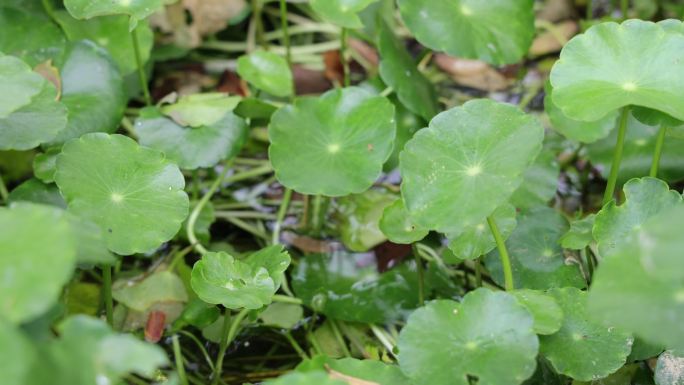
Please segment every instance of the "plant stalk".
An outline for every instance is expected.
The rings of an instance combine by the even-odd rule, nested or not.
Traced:
[[[605,205],[613,199],[623,152],[629,114],[629,107],[627,106],[622,109],[618,130],[617,142],[614,151],[612,164],[609,177],[604,195],[602,204]]]
[[[620,2],[621,7],[621,11],[622,19],[623,21],[628,19],[629,15],[628,16],[629,8],[629,0],[621,0],[621,4]]]
[[[272,237],[272,243],[276,244],[280,243],[280,235],[282,224],[288,210],[290,203],[292,195],[292,189],[286,188],[283,195],[281,204],[279,208],[274,226]]]
[[[183,359],[179,342],[178,335],[174,334],[172,337],[172,343],[175,363],[180,382],[181,385],[188,385],[187,375],[186,374]]]
[[[141,55],[139,44],[139,40],[136,27],[131,31],[131,35],[138,72],[138,76],[143,93],[145,101],[146,106],[152,106],[152,101],[149,90]]]
[[[8,202],[9,194],[8,190],[2,177],[2,175],[0,175],[0,199],[4,202]]]
[[[109,326],[113,328],[113,309],[112,286],[112,265],[102,265],[103,279],[103,298],[105,309],[106,319]]]
[[[195,234],[195,225],[202,209],[209,201],[225,178],[232,165],[232,160],[225,165],[223,170],[217,179],[213,183],[210,188],[193,209],[188,219],[187,226],[187,237],[191,244],[199,253],[204,254],[208,251],[202,246]]]
[[[347,59],[347,47],[348,29],[343,28],[341,32],[340,43],[340,59],[342,63],[343,68],[344,80],[344,87],[349,87],[351,82],[350,77],[350,68],[349,63]]]
[[[285,52],[286,60],[290,69],[292,68],[291,53],[291,48],[290,37],[288,29],[287,10],[287,5],[286,0],[280,0],[280,8],[281,24],[281,28],[283,32],[283,42],[285,46]]]
[[[221,338],[219,351],[213,373],[212,385],[218,385],[219,383],[222,372],[223,363],[226,351],[229,345],[233,340],[237,334],[239,326],[244,319],[249,314],[249,309],[243,309],[231,320],[228,309],[226,309],[226,313],[224,316],[224,321],[222,329],[222,338]]]
[[[650,177],[658,178],[657,177],[660,161],[662,156],[662,151],[666,134],[667,128],[663,126],[661,126],[658,132],[657,137],[655,149],[649,174]]]
[[[425,294],[424,273],[423,264],[416,243],[412,244],[412,250],[415,259],[418,279],[418,294],[419,306],[423,306],[425,302]]]
[[[486,218],[496,243],[500,256],[502,264],[504,275],[504,286],[506,291],[514,290],[514,285],[512,269],[510,258],[509,254],[502,236],[496,223],[492,216]]]

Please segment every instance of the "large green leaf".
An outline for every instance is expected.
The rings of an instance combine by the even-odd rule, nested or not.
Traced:
[[[67,127],[49,142],[59,144],[92,132],[103,132],[112,133],[118,129],[126,104],[126,98],[123,87],[123,81],[118,69],[107,52],[103,49],[88,41],[83,41],[69,44],[65,51],[65,61],[61,68],[62,90],[61,101],[67,108]]]
[[[292,95],[294,91],[294,86],[292,73],[286,60],[282,57],[271,52],[263,51],[255,51],[242,56],[238,60],[237,67],[237,71],[241,78],[258,88],[272,95],[283,97]]]
[[[511,294],[481,289],[466,294],[461,303],[448,300],[433,301],[412,313],[398,338],[399,362],[402,371],[417,385],[469,385],[468,376],[476,376],[481,384],[498,385],[509,385],[520,384],[534,373],[539,342],[533,330],[533,317]]]
[[[273,115],[269,129],[270,142],[269,155],[279,181],[284,185],[298,192],[315,195],[339,196],[366,191],[380,175],[383,164],[391,154],[395,133],[394,107],[386,98],[374,95],[363,89],[352,87],[330,91],[319,97],[305,97],[297,99],[294,104],[282,108]]]
[[[16,57],[5,55],[0,56],[0,82],[3,86],[3,91],[0,95],[0,118],[4,118],[14,111],[30,103],[34,96],[36,96],[42,89],[45,81],[40,75],[32,71],[28,65]]]
[[[398,3],[402,18],[409,29],[422,44],[434,50],[444,51],[453,56],[483,60],[495,65],[511,64],[517,62],[526,54],[535,34],[533,0],[490,0],[486,1],[476,0],[399,0]]]
[[[319,312],[331,318],[354,322],[377,323],[402,319],[413,309],[418,306],[418,288],[417,275],[414,268],[404,264],[381,274],[377,270],[375,260],[363,254],[349,254],[337,252],[329,255],[319,254],[311,254],[300,260],[292,277],[292,287],[299,298]]]
[[[246,141],[248,134],[248,127],[246,122],[229,111],[224,111],[221,117],[214,123],[197,127],[184,127],[173,120],[163,116],[154,108],[142,110],[140,117],[136,122],[134,128],[141,144],[162,151],[183,169],[191,169],[212,167],[222,160],[234,157],[240,150]]]
[[[27,12],[13,7],[0,7],[0,26],[2,26],[2,34],[0,34],[0,52],[18,57],[25,61],[32,67],[51,59],[58,59],[62,53],[66,39],[58,27],[43,14]]]
[[[662,27],[653,23],[639,20],[629,20],[620,24],[609,22],[593,26],[583,34],[577,36],[565,45],[561,53],[559,61],[554,65],[550,77],[553,88],[553,100],[566,116],[576,120],[595,121],[603,118],[621,107],[632,105],[648,107],[662,111],[676,118],[684,120],[684,77],[672,69],[684,60],[684,35],[666,32]]]
[[[605,256],[612,252],[636,230],[650,218],[660,213],[668,211],[682,204],[682,195],[675,191],[670,189],[666,183],[658,179],[646,177],[639,179],[632,179],[623,186],[625,197],[625,202],[618,206],[613,200],[604,206],[596,216],[592,232],[594,237],[598,243],[600,253]]]
[[[614,372],[624,365],[627,357],[630,353],[633,341],[630,334],[619,330],[613,326],[606,326],[588,319],[592,311],[587,309],[587,293],[575,288],[564,288],[562,289],[553,289],[549,292],[557,301],[564,313],[564,319],[561,329],[555,334],[540,337],[540,353],[549,360],[557,372],[582,381],[589,381],[605,377]]]
[[[377,45],[381,59],[379,69],[380,76],[387,85],[393,88],[402,104],[406,106],[409,110],[419,115],[428,121],[438,113],[436,100],[437,95],[433,85],[417,68],[414,60],[407,51],[402,41],[396,38],[386,23],[382,22],[382,26],[379,32]]]
[[[244,308],[253,309],[258,309],[271,303],[272,297],[278,289],[282,280],[283,273],[290,264],[290,256],[279,244],[264,249],[251,255],[243,260],[239,260],[224,252],[208,252],[193,267],[191,279],[192,288],[199,297],[206,302],[216,304],[221,304],[227,308],[234,309]]]
[[[534,316],[534,332],[540,335],[548,335],[557,332],[562,326],[564,315],[562,309],[553,296],[544,292],[526,289],[520,289],[509,292]]]
[[[520,216],[517,227],[507,241],[506,245],[510,254],[515,287],[541,290],[556,287],[572,286],[581,288],[586,285],[578,265],[566,263],[563,251],[559,244],[559,239],[568,229],[567,220],[560,213],[553,209],[545,207],[540,207]],[[486,256],[485,263],[493,278],[498,284],[503,284],[503,272],[498,251],[495,250]]]
[[[337,209],[339,220],[339,229],[342,241],[347,248],[353,251],[360,252],[365,252],[386,240],[385,236],[379,228],[379,223],[385,209],[388,206],[394,201],[396,196],[387,192],[379,190],[370,190],[360,194],[356,194],[340,198],[337,202]]]
[[[118,15],[126,15],[130,16],[130,30],[134,29],[138,21],[142,20],[163,8],[167,4],[173,3],[178,0],[78,0],[65,0],[64,5],[68,12],[76,19],[90,19],[97,16]]]
[[[35,350],[28,338],[14,325],[0,317],[0,346],[4,346],[0,351],[0,372],[3,376],[3,384],[8,385],[26,385],[31,366],[37,355]]]
[[[535,118],[524,113],[516,107],[487,100],[475,100],[440,114],[433,119],[427,129],[420,130],[406,145],[400,157],[400,164],[403,180],[401,187],[404,202],[413,220],[420,226],[446,233],[461,232],[465,227],[478,224],[498,207],[507,201],[523,180],[522,174],[540,151],[543,138],[543,127]]]
[[[449,241],[448,246],[455,256],[461,259],[475,259],[492,251],[496,246],[495,241],[487,222],[484,217],[481,222],[475,225],[466,227],[463,231],[453,234],[447,234]],[[514,230],[517,224],[516,219],[516,208],[509,204],[504,204],[493,212],[491,216],[495,221],[504,240],[507,239]]]
[[[61,209],[48,206],[26,203],[18,203],[9,208],[0,208],[0,269],[3,273],[0,277],[0,312],[4,318],[15,323],[27,321],[45,312],[58,300],[63,286],[72,275],[76,256],[76,240],[68,221]]]
[[[5,77],[10,76],[16,72],[18,77],[22,72],[24,77],[30,79],[27,85],[32,89],[29,103],[24,103],[28,94],[19,95],[20,104],[10,104],[5,101],[4,113],[0,115],[0,150],[28,150],[53,139],[58,133],[64,129],[67,123],[67,111],[63,104],[57,101],[57,91],[54,85],[36,74],[32,74],[30,67],[19,59],[0,54],[0,63],[5,63],[0,70]]]
[[[370,5],[379,0],[311,0],[310,4],[314,11],[327,21],[344,28],[362,28],[363,24],[358,14]]]
[[[118,16],[107,16],[94,18],[87,20],[79,20],[75,19],[65,11],[54,12],[54,16],[68,38],[73,41],[88,39],[107,49],[118,66],[123,76],[134,72],[137,68],[132,40],[128,31],[128,17],[122,15]],[[142,63],[148,62],[153,44],[153,33],[147,22],[140,22],[137,31]]]
[[[425,237],[429,231],[416,226],[411,219],[404,205],[403,200],[400,198],[385,208],[379,223],[379,227],[383,234],[392,242],[400,244],[410,244],[419,241]]]
[[[56,182],[69,205],[69,211],[93,221],[102,228],[109,249],[123,255],[150,251],[173,237],[179,229],[188,212],[189,201],[184,189],[185,181],[178,167],[168,162],[162,153],[139,145],[127,136],[92,133],[67,142],[57,160]]]

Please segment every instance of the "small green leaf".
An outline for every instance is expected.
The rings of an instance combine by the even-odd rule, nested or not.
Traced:
[[[605,377],[614,372],[624,365],[627,357],[630,353],[633,341],[630,334],[619,330],[612,326],[608,327],[589,320],[590,310],[587,309],[587,293],[575,288],[551,289],[548,293],[555,298],[565,314],[562,328],[555,334],[540,337],[540,353],[551,362],[556,371],[581,381],[589,381]]]
[[[393,88],[402,104],[406,106],[409,110],[419,115],[428,121],[438,113],[437,106],[437,95],[433,85],[417,68],[413,58],[408,53],[402,41],[396,38],[386,23],[382,21],[377,44],[381,59],[379,68],[379,72],[382,79],[388,86]]]
[[[65,0],[64,5],[68,12],[76,19],[90,19],[97,16],[118,15],[127,15],[131,17],[129,29],[133,30],[139,21],[144,19],[163,8],[167,4],[171,4],[177,0],[77,0]]]
[[[613,128],[617,126],[617,120],[619,114],[617,110],[610,113],[604,117],[598,120],[589,122],[572,119],[564,115],[563,111],[554,104],[552,88],[550,82],[547,82],[545,88],[546,93],[544,101],[544,107],[553,129],[569,139],[578,141],[584,143],[591,143],[604,138],[609,135]]]
[[[400,244],[409,244],[422,240],[430,231],[421,228],[414,224],[409,215],[404,205],[403,201],[400,197],[384,209],[383,214],[380,220],[379,227],[385,236],[392,242]]]
[[[659,356],[657,362],[654,375],[654,378],[656,385],[684,385],[684,357],[678,356],[669,351],[667,351]]]
[[[57,187],[53,184],[46,184],[37,179],[32,178],[18,186],[9,193],[9,203],[13,203],[22,201],[48,205],[66,209],[66,204]]]
[[[521,185],[512,195],[510,201],[516,208],[524,210],[530,209],[537,206],[547,205],[550,200],[553,199],[558,188],[558,182],[560,171],[560,166],[556,158],[556,154],[552,151],[545,148],[523,174],[523,181]]]
[[[237,106],[240,101],[240,97],[230,97],[224,93],[217,92],[213,93],[205,93],[182,96],[175,104],[168,105],[161,107],[160,111],[174,120],[178,125],[194,127],[194,128],[213,125],[218,122]]]
[[[516,63],[527,53],[535,34],[534,19],[534,0],[509,1],[505,0],[454,0],[450,1],[436,0],[399,0],[398,4],[403,21],[419,42],[433,50],[444,51],[451,55],[466,58],[482,60],[495,65],[500,65]]]
[[[56,11],[54,14],[57,22],[64,31],[69,40],[74,41],[88,39],[107,49],[118,66],[123,76],[133,73],[137,68],[132,40],[128,28],[129,18],[123,15],[98,17],[86,20],[79,20],[75,19],[65,11]],[[144,64],[149,60],[153,42],[153,33],[148,23],[144,21],[139,23],[136,31],[141,55],[141,60]]]
[[[59,298],[63,285],[67,283],[73,272],[76,256],[76,242],[71,227],[62,210],[54,207],[25,203],[18,203],[9,208],[0,208],[0,269],[3,273],[0,277],[0,313],[10,322],[19,323],[33,319],[48,310]]]
[[[225,252],[207,253],[193,267],[191,279],[192,288],[199,297],[206,302],[214,304],[221,304],[227,308],[234,309],[244,308],[253,309],[258,309],[270,303],[272,297],[278,289],[282,280],[282,275],[289,265],[290,261],[289,254],[283,250],[281,245],[276,245],[264,249],[251,255],[243,260],[238,260]]]
[[[297,99],[294,104],[283,107],[273,115],[269,129],[270,142],[269,157],[275,170],[277,179],[284,185],[298,192],[313,195],[341,196],[353,193],[359,193],[368,189],[379,176],[383,165],[391,153],[395,136],[394,107],[386,98],[374,95],[360,88],[351,87],[329,91],[319,97],[305,97]]]
[[[571,223],[570,228],[560,239],[560,243],[563,248],[575,250],[581,250],[590,245],[594,240],[592,233],[596,215],[595,214],[591,214],[582,219],[576,220]]]
[[[178,168],[167,161],[162,153],[139,145],[126,136],[92,133],[66,143],[58,156],[55,180],[69,205],[69,211],[95,222],[103,230],[108,248],[114,252],[123,255],[150,251],[173,237],[179,229],[188,212],[189,200],[183,189],[185,184],[183,176]]]
[[[525,289],[520,289],[509,292],[534,316],[534,332],[540,335],[548,335],[557,332],[561,327],[564,315],[562,310],[553,296],[540,291]]]
[[[3,91],[0,95],[0,118],[4,118],[14,111],[31,103],[31,100],[42,90],[45,80],[38,74],[32,71],[28,65],[16,57],[0,54],[0,84],[3,84]]]
[[[34,176],[45,183],[54,183],[54,175],[56,168],[56,160],[57,156],[61,151],[61,147],[51,147],[44,152],[36,155],[33,161]]]
[[[142,281],[134,282],[126,279],[115,282],[112,291],[113,298],[117,301],[136,311],[143,312],[147,311],[154,304],[160,302],[187,302],[188,298],[185,288],[181,279],[175,274],[169,271],[161,271],[145,277]]]
[[[608,22],[593,26],[583,34],[576,36],[564,46],[559,60],[553,67],[550,77],[553,88],[553,101],[569,118],[586,121],[596,121],[623,107],[633,105],[656,109],[679,119],[684,119],[684,77],[672,72],[673,64],[684,61],[684,34],[667,33],[660,25],[640,20],[628,20],[620,24]]]
[[[0,346],[6,347],[0,350],[0,373],[2,373],[4,385],[25,385],[29,383],[27,380],[33,363],[37,355],[34,348],[29,340],[20,329],[4,319],[0,318]]]
[[[510,254],[515,287],[542,290],[558,287],[570,286],[582,288],[586,286],[578,265],[566,263],[563,251],[559,244],[560,237],[568,231],[568,222],[560,213],[553,209],[545,207],[539,207],[520,216],[517,227],[508,239],[506,245]],[[503,274],[499,252],[495,250],[486,256],[485,263],[493,278],[498,283],[503,285]]]
[[[26,1],[22,0],[21,9],[13,7],[0,7],[0,24],[2,28],[2,34],[0,34],[0,52],[18,57],[33,67],[50,59],[57,61],[61,56],[66,40],[61,30],[48,18],[43,14],[23,11]]]
[[[300,372],[308,372],[318,370],[328,370],[329,376],[347,380],[348,384],[355,385],[357,380],[359,385],[410,385],[409,379],[402,373],[398,366],[385,363],[380,361],[368,359],[362,360],[352,358],[334,359],[324,356],[317,356],[312,359],[304,361],[295,369]]]
[[[429,128],[421,130],[406,145],[400,157],[400,164],[403,180],[401,187],[403,200],[412,218],[419,226],[447,233],[461,232],[465,227],[475,225],[491,214],[498,207],[507,201],[523,180],[523,173],[540,151],[543,138],[543,127],[535,118],[524,113],[516,107],[487,100],[475,100],[437,115],[430,123]]]
[[[222,111],[223,115],[214,123],[194,128],[182,126],[170,119],[160,115],[155,109],[145,109],[136,121],[134,128],[141,144],[163,152],[183,169],[192,169],[212,167],[221,161],[236,156],[246,141],[249,129],[245,121],[227,110]]]
[[[265,325],[285,329],[292,329],[303,319],[303,309],[301,305],[277,302],[269,305],[263,312],[259,314],[259,317]]]
[[[379,190],[370,190],[360,194],[355,194],[340,198],[337,202],[337,209],[339,220],[339,230],[341,235],[341,239],[345,246],[352,251],[359,252],[365,252],[378,245],[386,240],[385,236],[381,231],[379,227],[379,222],[385,208],[394,201],[395,195]]]
[[[355,29],[364,27],[358,14],[371,4],[379,0],[311,0],[310,4],[314,11],[327,21],[344,28],[350,28]]]
[[[286,60],[282,57],[273,53],[259,50],[240,57],[237,63],[237,71],[240,77],[246,81],[252,84],[259,89],[275,96],[284,97],[292,95],[294,90],[292,73],[288,65]]]
[[[330,378],[328,374],[324,371],[312,371],[307,373],[294,372],[284,375],[276,379],[265,381],[262,385],[349,385],[346,381]]]
[[[405,327],[401,330],[398,341],[400,367],[415,385],[469,385],[468,376],[476,376],[481,384],[501,385],[520,384],[534,373],[539,342],[533,330],[533,319],[529,312],[510,294],[502,292],[493,292],[487,289],[478,289],[467,294],[460,303],[449,300],[433,301],[411,314]]]
[[[353,322],[376,323],[389,322],[404,318],[412,310],[418,306],[418,286],[417,275],[414,267],[403,264],[383,273],[378,273],[375,260],[363,254],[349,254],[341,252],[336,252],[329,255],[321,254],[311,254],[300,260],[292,277],[292,287],[295,293],[307,305],[330,318]]]
[[[682,204],[682,195],[675,191],[670,189],[666,183],[658,179],[647,177],[639,179],[632,179],[624,185],[625,202],[619,206],[613,201],[604,206],[596,216],[592,233],[598,244],[600,253],[604,256],[610,254],[634,232],[640,228],[648,219],[660,213],[668,211]]]
[[[678,127],[684,124],[681,120],[676,119],[662,112],[650,108],[640,107],[634,107],[632,110],[632,114],[636,119],[644,124],[651,126],[664,126],[670,128]]]
[[[475,225],[466,227],[463,231],[455,234],[447,234],[449,241],[448,247],[457,257],[464,260],[469,259],[475,259],[490,252],[497,246],[487,222],[484,217],[481,222]],[[514,230],[517,224],[516,219],[516,210],[511,204],[504,204],[493,212],[491,216],[495,221],[504,240],[507,239]]]

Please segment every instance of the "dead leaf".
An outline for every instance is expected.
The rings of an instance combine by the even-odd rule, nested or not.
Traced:
[[[340,52],[336,50],[332,51],[328,51],[323,54],[323,59],[325,67],[324,76],[329,80],[334,83],[342,84],[344,77],[344,70],[341,58]]]
[[[379,66],[379,56],[377,52],[373,47],[361,40],[357,39],[349,39],[348,42],[349,48],[355,51],[366,61],[370,64],[374,66]]]
[[[146,341],[152,343],[156,343],[160,341],[164,331],[166,315],[163,311],[151,311],[148,315],[146,326],[144,332],[144,336]]]
[[[61,77],[58,69],[52,63],[52,59],[47,61],[39,64],[34,68],[34,71],[53,84],[57,90],[57,94],[55,100],[58,101],[60,100],[62,91],[62,86]]]
[[[435,62],[439,68],[450,75],[454,81],[461,85],[481,90],[490,91],[498,91],[506,89],[511,85],[513,81],[507,78],[493,67],[483,61],[457,58],[449,56],[445,54],[435,54],[434,58]]]
[[[293,74],[295,85],[297,95],[316,94],[324,92],[328,90],[332,87],[331,81],[324,75],[323,71],[309,69],[299,65],[295,65],[293,68]]]
[[[558,52],[562,49],[564,42],[567,42],[571,38],[579,31],[579,27],[575,21],[569,20],[553,25],[554,31],[547,30],[536,37],[529,51],[530,55],[537,57],[552,53]]]
[[[555,22],[573,17],[575,14],[575,5],[572,0],[546,0],[544,5],[542,9],[537,13],[537,18],[549,21],[550,22]]]
[[[335,250],[335,247],[333,243],[323,240],[316,239],[311,237],[301,235],[291,232],[283,232],[282,237],[284,242],[293,246],[306,253],[329,253]]]
[[[341,373],[331,369],[328,365],[325,365],[325,368],[328,373],[330,378],[335,379],[341,380],[346,382],[350,385],[379,385],[379,383],[364,380],[350,376]]]

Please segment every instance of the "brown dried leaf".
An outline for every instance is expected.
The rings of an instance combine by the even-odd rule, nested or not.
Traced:
[[[165,325],[166,315],[163,311],[151,311],[148,315],[146,326],[144,332],[144,336],[146,341],[151,343],[155,343],[159,342],[163,334]]]
[[[58,69],[52,63],[52,59],[47,61],[39,64],[34,68],[34,71],[53,84],[57,90],[57,94],[55,100],[58,101],[60,100],[62,92],[62,86],[61,77]]]
[[[493,67],[483,61],[457,58],[449,56],[445,54],[438,53],[434,57],[435,62],[440,69],[450,75],[454,81],[461,85],[481,90],[490,91],[498,91],[506,89],[512,84],[512,80],[507,78]]]
[[[569,20],[556,24],[554,28],[555,32],[548,31],[544,32],[536,37],[530,49],[529,53],[533,56],[540,56],[552,53],[559,52],[562,48],[564,42],[566,42],[576,34],[579,30],[579,26],[575,21]]]

